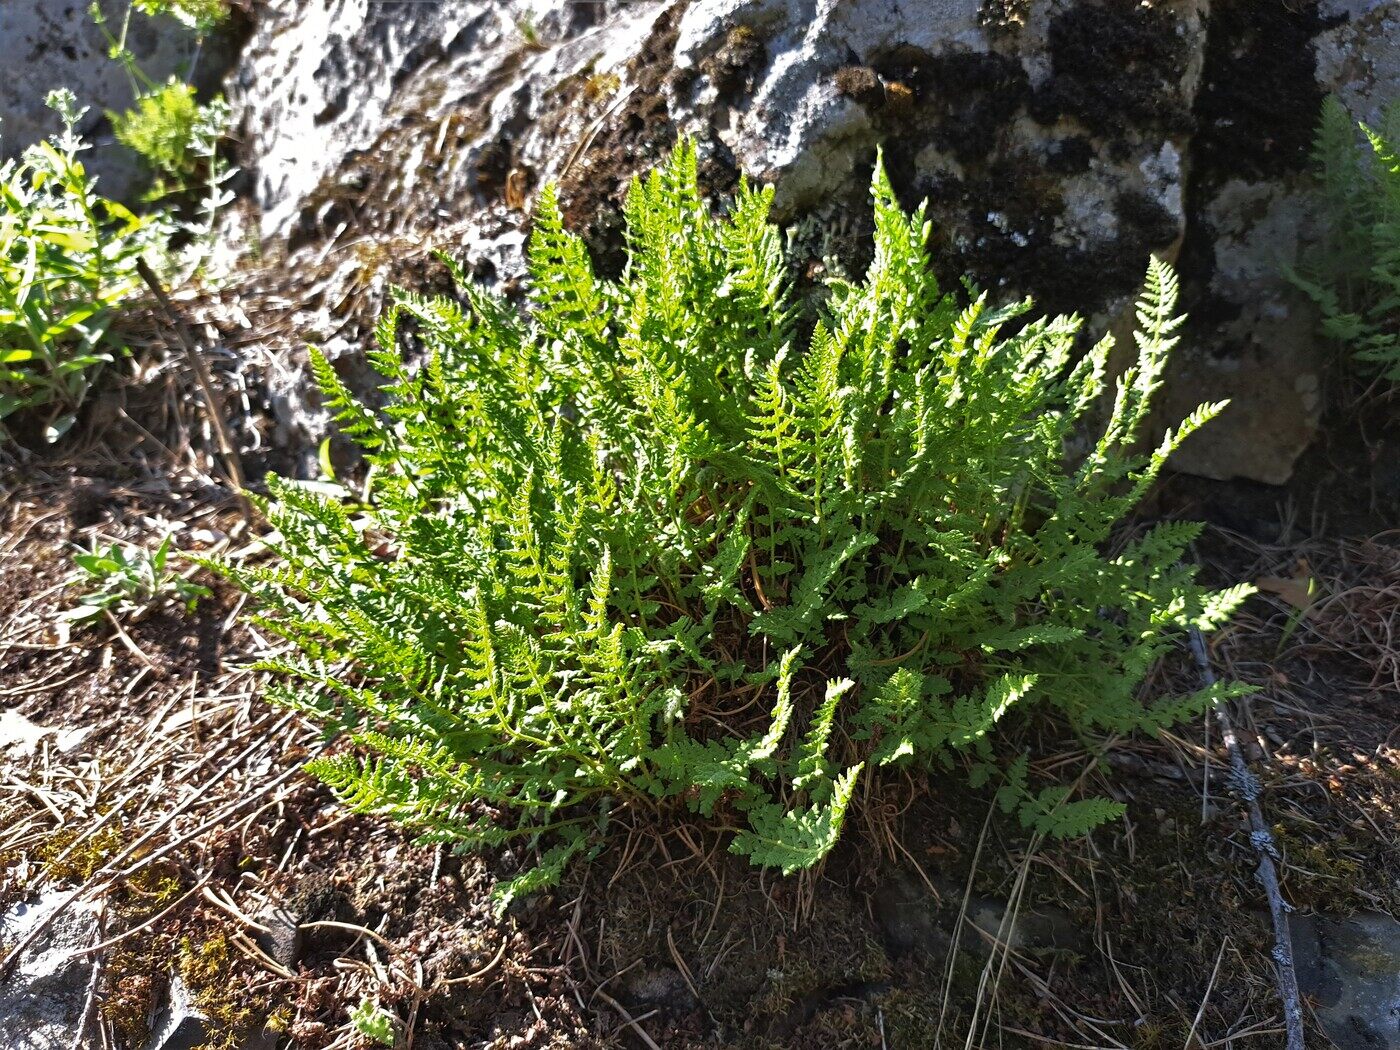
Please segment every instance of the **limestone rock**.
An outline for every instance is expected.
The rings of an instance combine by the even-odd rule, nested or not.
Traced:
[[[1318,81],[1328,90],[1337,94],[1356,118],[1375,125],[1379,123],[1383,109],[1400,91],[1400,12],[1390,0],[1326,0],[1322,5],[1325,15],[1338,23],[1319,35],[1315,43]]]
[[[638,51],[660,5],[513,0],[449,0],[432,4],[367,4],[360,0],[338,0],[322,5],[293,0],[273,0],[262,11],[231,88],[249,168],[255,169],[265,235],[281,234],[357,211],[356,205],[398,206],[395,214],[412,228],[423,218],[446,223],[470,218],[474,227],[488,226],[498,210],[517,211],[543,177],[558,171],[590,121],[621,88],[622,68]],[[577,100],[577,119],[567,127],[545,117]],[[304,60],[308,52],[323,56],[317,64]]]
[[[189,989],[177,974],[171,974],[166,1002],[157,1013],[144,1050],[196,1050],[207,1045],[216,1037],[227,1035],[217,1024],[211,1023],[195,1002]],[[277,1043],[276,1035],[266,1029],[255,1028],[239,1034],[237,1045],[241,1050],[273,1050]]]
[[[964,911],[955,903],[963,900],[964,888],[948,880],[938,879],[937,894],[906,872],[895,872],[878,886],[872,896],[873,909],[887,950],[893,957],[916,956],[942,960],[952,948],[954,941],[973,958],[985,958],[989,945],[1002,937],[1015,949],[1065,949],[1083,953],[1092,949],[1088,932],[1065,911],[1051,906],[1021,909],[1008,924],[1004,901],[981,897],[968,898]]]
[[[680,126],[697,133],[713,124],[740,169],[777,185],[776,215],[791,218],[814,211],[828,218],[840,210],[859,214],[876,146],[883,145],[888,165],[909,202],[928,197],[940,255],[951,272],[970,272],[987,287],[1011,294],[1036,293],[1046,308],[1113,311],[1140,281],[1148,250],[1170,250],[1186,229],[1183,165],[1205,46],[1204,4],[1192,2],[1164,6],[1028,3],[1023,23],[998,24],[981,0],[944,0],[911,6],[883,0],[832,5],[806,0],[697,0],[685,10],[676,44],[675,68],[699,73],[676,90]],[[762,39],[769,59],[747,93],[724,92],[704,71],[706,58],[738,28]],[[874,89],[850,90],[862,72]],[[1109,52],[1120,53],[1115,66],[1100,61]]]
[[[571,176],[570,163],[612,118],[621,121],[632,96],[660,99],[651,92],[638,92],[631,68],[642,53],[663,3],[522,3],[517,0],[450,0],[441,4],[368,4],[355,0],[313,5],[300,0],[278,0],[264,7],[229,90],[243,147],[239,164],[252,173],[263,234],[287,253],[283,269],[314,275],[314,285],[297,292],[299,307],[285,338],[265,347],[264,383],[274,423],[273,443],[314,469],[314,449],[330,429],[306,372],[305,344],[319,345],[354,391],[371,396],[377,384],[362,355],[391,279],[446,288],[445,274],[430,253],[440,248],[463,262],[474,279],[508,291],[523,273],[527,204],[545,181]],[[326,56],[317,65],[301,61],[308,51]],[[637,166],[662,154],[659,142]]]
[[[192,1050],[205,1044],[213,1034],[207,1020],[196,1006],[182,980],[172,976],[166,1004],[159,1012],[146,1045],[147,1050]]]
[[[1339,1050],[1400,1050],[1400,921],[1383,913],[1362,913],[1343,919],[1304,915],[1291,916],[1290,925],[1300,989],[1310,1000],[1316,1017]]]
[[[558,0],[450,0],[432,6],[274,0],[264,8],[234,85],[248,167],[254,170],[265,232],[298,243],[352,243],[337,271],[349,283],[378,290],[386,263],[423,256],[430,241],[464,258],[473,277],[509,291],[518,286],[529,202],[545,181],[558,180],[568,220],[585,235],[604,273],[621,264],[619,207],[629,176],[653,164],[679,132],[696,136],[706,185],[722,197],[742,171],[777,186],[776,217],[793,226],[792,249],[814,265],[830,254],[857,270],[868,256],[867,179],[878,145],[906,204],[928,198],[941,277],[969,274],[999,299],[1032,293],[1045,311],[1080,311],[1096,333],[1125,315],[1152,251],[1176,261],[1191,322],[1164,396],[1162,423],[1206,400],[1230,398],[1231,409],[1181,450],[1176,466],[1206,476],[1283,483],[1317,431],[1330,349],[1314,339],[1312,307],[1281,276],[1318,233],[1309,226],[1308,152],[1323,95],[1336,91],[1358,116],[1372,119],[1400,87],[1400,16],[1382,0],[1265,5],[1239,0],[1139,4],[1121,0],[843,0],[648,0],[580,5]],[[364,333],[340,333],[354,348]]]
[[[88,907],[69,907],[56,917],[17,960],[8,979],[0,983],[0,1012],[7,1046],[17,1050],[66,1050],[78,1044],[92,968],[91,958],[71,955],[95,943],[99,924],[96,913]],[[49,893],[35,901],[14,906],[0,918],[0,933],[7,944],[22,940],[40,923],[47,920],[67,894]]]
[[[1207,203],[1202,218],[1212,234],[1214,269],[1205,288],[1197,288],[1188,308],[1203,313],[1176,355],[1155,417],[1163,428],[1192,411],[1201,401],[1230,401],[1221,416],[1184,444],[1172,463],[1180,471],[1221,480],[1241,477],[1273,484],[1287,483],[1294,463],[1317,434],[1323,403],[1321,385],[1327,366],[1327,349],[1315,336],[1317,317],[1314,305],[1286,281],[1280,267],[1297,261],[1300,249],[1312,236],[1306,194],[1271,182],[1252,182],[1237,179],[1226,182]]]

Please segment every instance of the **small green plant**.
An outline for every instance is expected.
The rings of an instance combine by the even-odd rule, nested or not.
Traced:
[[[234,198],[224,185],[237,173],[222,160],[218,147],[226,132],[230,108],[221,96],[204,105],[196,102],[193,88],[173,79],[165,85],[139,97],[135,108],[123,114],[109,114],[118,140],[145,158],[157,176],[147,200],[192,199],[198,203],[192,219],[179,225],[190,236],[184,254],[185,271],[192,273],[199,270],[212,252],[218,211]]]
[[[231,12],[228,0],[133,0],[132,7],[149,16],[166,16],[176,19],[202,35],[211,31],[226,20]]]
[[[543,51],[545,47],[537,24],[531,16],[526,15],[516,20],[515,27],[526,48],[533,51]]]
[[[229,9],[224,0],[133,0],[127,7],[117,36],[110,34],[101,5],[94,2],[89,13],[108,40],[110,56],[125,68],[135,97],[133,107],[121,113],[107,111],[116,139],[144,159],[156,178],[146,200],[172,202],[184,213],[197,202],[194,218],[181,226],[191,236],[185,260],[187,273],[199,271],[212,253],[217,212],[233,198],[224,187],[235,173],[219,154],[219,145],[227,133],[230,109],[222,95],[200,104],[194,86],[173,76],[161,85],[148,76],[126,43],[133,13],[176,18],[203,36],[225,19]]]
[[[1400,152],[1400,100],[1390,105],[1379,128],[1358,125],[1368,149],[1359,147],[1357,126],[1339,99],[1330,96],[1325,102],[1314,147],[1327,236],[1290,278],[1318,304],[1322,315],[1322,332],[1348,349],[1364,369],[1400,383]]]
[[[125,351],[109,332],[113,308],[133,297],[141,286],[135,263],[145,254],[161,257],[172,228],[162,213],[139,217],[120,204],[102,197],[78,156],[86,147],[73,130],[81,115],[70,92],[55,91],[48,100],[63,118],[64,132],[0,166],[0,423],[24,409],[40,413],[47,439],[55,440],[71,426],[76,412],[101,369]]]
[[[194,178],[202,158],[196,151],[196,134],[202,115],[193,87],[173,79],[138,97],[134,108],[123,113],[108,113],[115,135],[119,141],[140,155],[164,178],[175,180],[177,190]],[[161,196],[174,190],[162,185],[157,191]]]
[[[780,232],[766,221],[773,193],[742,184],[726,216],[714,219],[698,191],[695,147],[683,142],[664,167],[632,185],[626,206],[628,265],[616,283],[596,277],[581,239],[565,231],[553,189],[538,202],[529,257],[534,296],[528,317],[463,281],[462,300],[401,295],[381,323],[374,363],[388,381],[384,416],[357,403],[321,356],[314,371],[343,428],[372,464],[362,507],[274,478],[265,505],[283,567],[221,569],[260,598],[263,624],[294,643],[301,659],[270,665],[288,678],[275,697],[350,735],[359,749],[311,764],[355,809],[384,813],[460,847],[523,841],[545,847],[538,866],[500,888],[501,900],[556,880],[571,856],[592,846],[611,815],[686,808],[731,831],[730,850],[788,873],[819,861],[838,839],[860,776],[884,766],[967,767],[981,781],[1010,766],[1003,802],[1045,833],[1073,834],[1122,811],[1117,804],[1027,785],[1027,766],[996,746],[1003,723],[1050,711],[1080,735],[1166,727],[1241,689],[1233,685],[1149,701],[1139,694],[1144,677],[1185,628],[1218,626],[1249,590],[1205,591],[1180,560],[1198,525],[1164,523],[1112,554],[1105,544],[1180,442],[1219,409],[1204,405],[1148,453],[1134,452],[1178,327],[1172,271],[1154,260],[1138,311],[1137,362],[1118,379],[1107,424],[1077,461],[1066,456],[1104,390],[1109,338],[1074,364],[1077,317],[1028,320],[1029,301],[994,309],[983,294],[965,303],[941,292],[931,272],[924,213],[903,214],[880,165],[875,169],[875,258],[862,282],[831,278],[824,307],[802,307],[791,294]],[[416,371],[400,362],[398,331],[409,324],[428,356]]]
[[[350,1021],[356,1032],[375,1043],[386,1046],[393,1046],[395,1042],[393,1015],[383,1008],[377,1000],[368,997],[363,999],[350,1014]]]
[[[104,551],[74,553],[73,560],[87,589],[78,599],[76,606],[62,615],[63,619],[78,623],[101,619],[108,613],[123,619],[139,619],[164,603],[176,601],[192,611],[200,598],[209,596],[210,591],[205,587],[194,583],[170,569],[168,564],[172,539],[168,535],[154,551],[113,544]]]

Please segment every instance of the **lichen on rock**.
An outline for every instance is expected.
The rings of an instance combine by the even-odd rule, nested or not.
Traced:
[[[1133,0],[935,0],[913,7],[890,0],[705,0],[533,6],[527,42],[507,0],[460,0],[402,10],[337,2],[312,17],[286,0],[264,17],[244,59],[239,104],[268,232],[314,242],[338,236],[419,237],[468,246],[472,273],[509,290],[520,273],[530,197],[545,181],[559,180],[567,215],[608,270],[620,260],[620,207],[629,181],[683,133],[698,140],[706,185],[721,200],[741,173],[776,185],[775,217],[786,223],[840,223],[863,210],[864,187],[878,146],[907,205],[928,198],[941,276],[965,274],[1001,298],[1033,294],[1047,311],[1083,311],[1096,331],[1106,330],[1127,306],[1148,252],[1179,261],[1191,334],[1164,398],[1170,407],[1208,391],[1235,400],[1225,417],[1182,449],[1177,465],[1207,475],[1281,483],[1316,432],[1326,352],[1311,335],[1308,309],[1278,275],[1315,233],[1300,219],[1313,124],[1322,94],[1335,90],[1363,117],[1394,95],[1400,20],[1373,0],[1333,0],[1261,7],[1243,0],[1141,4]],[[317,68],[295,63],[308,47],[327,55]],[[858,262],[860,230],[853,230],[846,258]]]

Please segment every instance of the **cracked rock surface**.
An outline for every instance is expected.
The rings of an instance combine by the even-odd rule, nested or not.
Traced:
[[[49,920],[49,926],[20,954],[8,979],[0,982],[0,1016],[3,1020],[5,1045],[16,1050],[67,1050],[80,1044],[80,1030],[93,966],[85,957],[70,958],[71,954],[88,947],[98,939],[98,919],[89,908],[68,908],[50,921],[49,916],[67,895],[56,891],[31,902],[16,904],[0,917],[0,935],[9,944],[26,938],[37,925]]]
[[[360,0],[270,0],[260,6],[230,82],[240,153],[267,242],[286,249],[291,268],[323,267],[343,286],[382,290],[384,271],[435,246],[463,259],[472,277],[510,292],[521,275],[530,201],[545,181],[558,181],[568,220],[584,234],[605,274],[621,266],[620,204],[631,176],[653,164],[681,132],[697,138],[707,187],[722,198],[743,171],[777,186],[777,216],[790,226],[799,266],[832,257],[859,268],[868,250],[867,179],[878,146],[907,205],[928,198],[938,268],[949,283],[965,272],[1000,298],[1032,294],[1046,311],[1081,311],[1096,332],[1122,326],[1150,252],[1176,262],[1191,321],[1161,402],[1162,419],[1179,418],[1203,399],[1231,399],[1231,408],[1179,451],[1175,466],[1206,477],[1283,484],[1318,431],[1332,349],[1315,339],[1312,307],[1281,275],[1318,236],[1311,218],[1308,152],[1320,103],[1335,92],[1358,118],[1374,119],[1400,89],[1400,15],[1393,0],[1317,0],[1261,5],[1249,0],[649,0],[579,4],[556,0],[447,0],[432,4],[383,4]],[[367,326],[308,324],[353,376]],[[310,431],[299,366],[291,362],[292,390],[278,395],[287,435]],[[0,0],[0,22],[16,18],[17,0]],[[324,313],[345,299],[327,292]]]

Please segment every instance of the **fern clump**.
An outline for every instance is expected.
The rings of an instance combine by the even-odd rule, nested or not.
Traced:
[[[1320,306],[1322,333],[1346,347],[1367,371],[1400,382],[1400,101],[1390,104],[1378,129],[1359,125],[1369,150],[1358,149],[1357,126],[1336,96],[1325,101],[1313,152],[1319,179],[1326,233],[1322,243],[1305,258],[1299,271],[1289,276]]]
[[[1140,308],[1137,362],[1118,380],[1107,425],[1077,464],[1065,452],[1104,390],[1108,338],[1075,365],[1076,317],[1026,321],[1029,301],[994,309],[983,294],[964,304],[941,292],[928,264],[924,212],[902,213],[881,167],[874,174],[875,258],[862,282],[833,281],[820,312],[803,317],[790,293],[781,235],[767,220],[772,191],[742,185],[726,216],[713,219],[697,189],[695,150],[683,142],[664,167],[632,185],[626,207],[628,262],[620,281],[597,278],[581,240],[564,230],[555,193],[546,189],[535,213],[528,316],[463,281],[460,300],[400,295],[381,323],[374,363],[387,379],[384,415],[359,405],[320,356],[314,368],[341,425],[372,464],[363,502],[350,505],[289,481],[272,480],[266,508],[284,568],[224,570],[262,598],[265,624],[297,646],[278,696],[335,729],[348,729],[358,749],[312,765],[353,807],[402,819],[432,838],[469,846],[523,839],[548,845],[541,863],[506,892],[548,883],[618,810],[685,807],[733,830],[731,850],[787,872],[815,863],[837,841],[858,779],[888,765],[950,766],[962,756],[981,777],[994,767],[999,723],[1037,709],[1055,711],[1080,734],[1169,726],[1232,688],[1144,703],[1141,680],[1183,628],[1217,626],[1245,591],[1206,592],[1179,560],[1197,525],[1163,524],[1112,555],[1104,544],[1180,442],[1217,410],[1206,405],[1145,455],[1133,452],[1179,324],[1172,271],[1154,261]],[[1071,832],[1117,812],[1111,803],[1032,793],[1023,762],[1002,797],[1045,831]],[[399,330],[410,326],[427,353],[416,371],[400,362]]]

